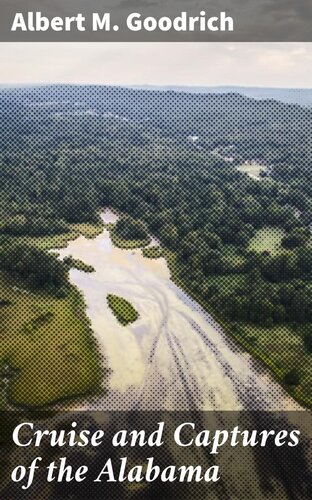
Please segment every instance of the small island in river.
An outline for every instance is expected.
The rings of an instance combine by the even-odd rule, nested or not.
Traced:
[[[108,304],[113,313],[119,322],[124,326],[132,323],[138,319],[139,315],[138,313],[132,305],[132,304],[123,298],[112,294],[108,294],[107,297]]]

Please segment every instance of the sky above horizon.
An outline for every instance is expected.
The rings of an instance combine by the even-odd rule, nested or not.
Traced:
[[[59,83],[130,85],[183,85],[206,86],[229,85],[268,87],[283,87],[312,88],[312,43],[22,43],[0,43],[1,68],[0,75],[0,84]]]

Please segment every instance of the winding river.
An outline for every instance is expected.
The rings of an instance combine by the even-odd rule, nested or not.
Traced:
[[[87,239],[82,236],[71,242],[60,253],[61,257],[71,255],[94,267],[95,272],[87,273],[73,269],[70,273],[70,279],[84,295],[93,330],[110,370],[110,376],[105,382],[108,392],[92,403],[90,409],[127,410],[133,409],[146,410],[240,410],[244,409],[273,411],[278,410],[295,410],[301,408],[272,377],[268,370],[262,366],[233,342],[206,312],[171,281],[169,271],[165,259],[151,260],[142,256],[141,250],[123,250],[113,246],[107,228],[96,239]],[[106,298],[108,293],[114,293],[130,301],[139,313],[139,319],[129,326],[121,326],[108,307]],[[102,213],[103,223],[114,223],[117,217],[109,209]]]

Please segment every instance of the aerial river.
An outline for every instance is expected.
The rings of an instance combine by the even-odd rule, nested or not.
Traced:
[[[71,255],[94,267],[95,272],[90,273],[74,270],[70,272],[70,280],[83,293],[87,306],[87,313],[100,348],[110,368],[110,374],[105,384],[108,389],[107,393],[94,403],[95,409],[146,410],[240,410],[244,409],[273,411],[278,410],[295,410],[300,408],[273,378],[267,369],[262,366],[233,342],[202,308],[172,282],[165,259],[151,260],[142,256],[141,250],[125,250],[113,247],[108,230],[104,229],[102,233],[93,240],[81,236],[68,244],[67,248],[60,251],[61,257]],[[129,326],[120,325],[107,304],[107,296],[110,292],[129,300],[139,313],[139,319]],[[113,223],[118,218],[109,209],[101,213],[104,223]]]

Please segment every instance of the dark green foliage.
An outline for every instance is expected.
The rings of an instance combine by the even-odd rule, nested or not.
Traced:
[[[286,236],[282,239],[282,246],[285,248],[289,249],[293,249],[297,247],[306,245],[311,237],[311,231],[307,228],[295,228]]]
[[[284,377],[284,381],[287,385],[292,386],[298,386],[300,383],[300,376],[299,372],[295,369],[293,369],[287,373],[286,374]]]
[[[310,323],[309,325],[305,325],[304,330],[303,338],[305,347],[307,351],[307,352],[312,354],[312,326]]]
[[[36,248],[21,243],[17,243],[11,246],[3,246],[0,252],[0,269],[10,275],[17,283],[17,287],[21,281],[21,285],[34,290],[39,289],[43,289],[48,292],[52,293],[56,293],[62,289],[67,283],[67,278],[66,269],[62,263],[54,256]]]
[[[8,222],[1,225],[0,228],[0,233],[15,236],[23,236],[27,235],[32,236],[41,236],[48,235],[65,233],[69,231],[69,229],[65,222],[61,220],[60,221],[56,221],[52,219],[47,219],[42,217],[32,218],[27,219],[25,216],[18,216],[18,215],[11,218]]]
[[[68,222],[97,221],[100,207],[111,206],[123,214],[113,230],[123,243],[147,240],[148,234],[154,234],[163,246],[170,250],[176,262],[176,276],[182,284],[215,309],[233,321],[245,321],[269,327],[274,324],[304,325],[312,321],[312,253],[309,228],[312,218],[312,110],[274,101],[258,101],[238,95],[189,94],[178,92],[154,92],[105,87],[50,86],[4,91],[0,95],[1,122],[0,135],[0,192],[1,242],[12,252],[10,236],[16,234],[49,234],[66,231]],[[19,265],[6,254],[6,267],[12,266],[11,273],[36,286],[56,288],[61,294],[64,269],[61,264],[45,263],[42,279],[35,265]],[[285,231],[281,251],[257,253],[248,249],[249,242],[258,230],[269,226]],[[257,183],[235,169],[237,165],[256,157],[269,167],[269,177]],[[197,147],[192,146],[186,139],[192,133],[200,137]],[[224,162],[222,152],[229,151],[234,159],[233,163]]]
[[[4,298],[0,298],[0,308],[3,307],[10,306],[11,304],[10,300]]]
[[[304,342],[307,352],[312,353],[312,335],[310,334],[311,335],[306,335],[304,338]]]
[[[133,218],[127,215],[123,215],[117,222],[115,226],[115,236],[123,240],[144,240],[148,238],[148,229],[146,225],[142,221],[133,219]]]
[[[93,266],[89,265],[78,259],[76,259],[71,256],[68,256],[63,259],[63,263],[68,269],[75,268],[75,269],[83,271],[87,273],[91,273],[95,271],[94,270]]]

